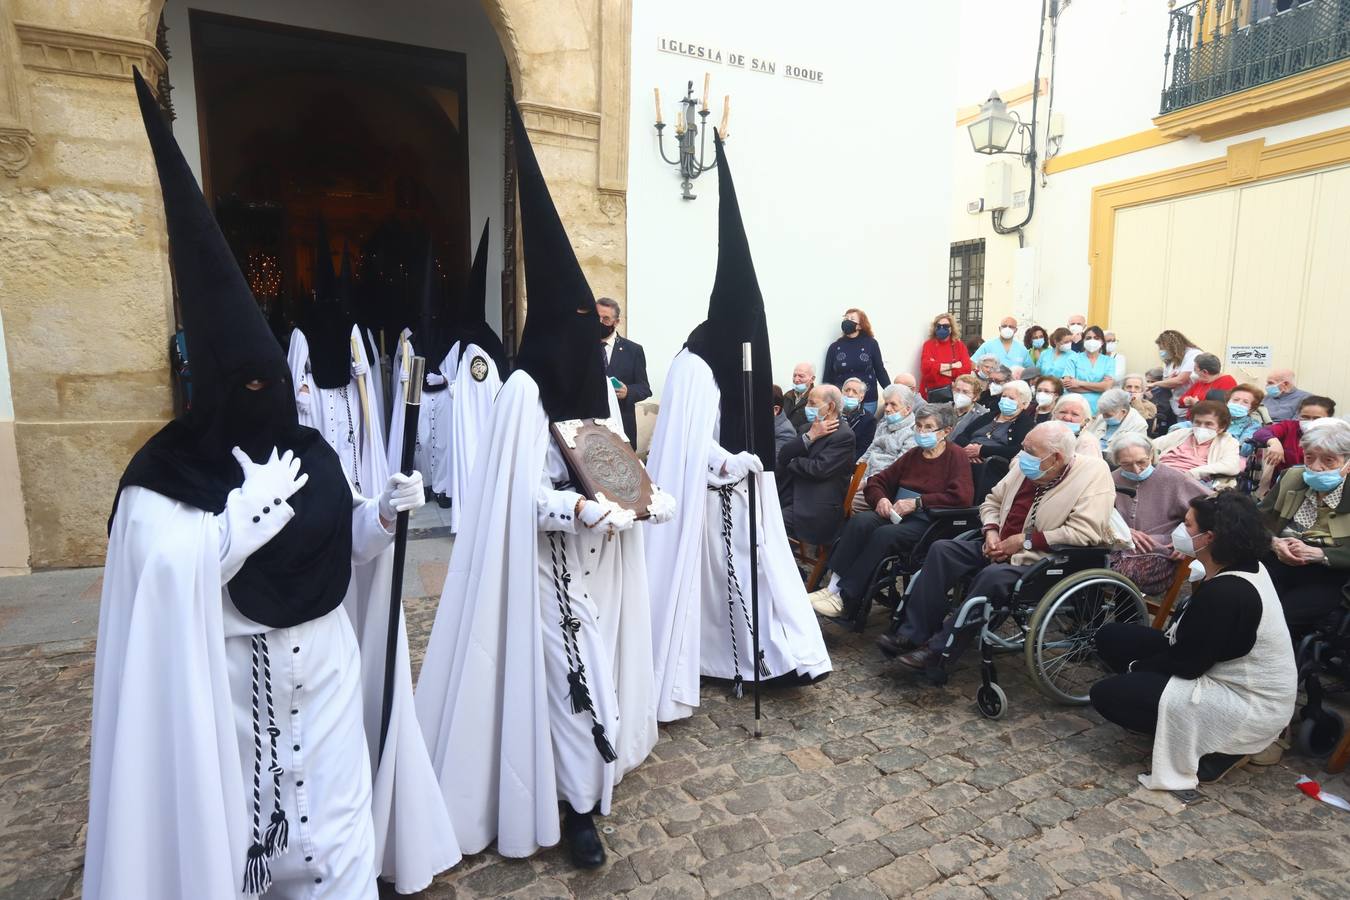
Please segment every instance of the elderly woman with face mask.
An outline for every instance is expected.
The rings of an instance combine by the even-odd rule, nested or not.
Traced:
[[[1036,425],[1052,419],[1054,407],[1064,392],[1063,385],[1060,379],[1054,376],[1043,375],[1034,380],[1035,419]]]
[[[1157,407],[1150,398],[1146,389],[1146,377],[1141,374],[1128,374],[1123,377],[1121,388],[1131,397],[1131,405],[1141,416],[1145,420],[1150,438],[1161,432],[1155,430],[1158,411]]]
[[[1191,406],[1191,428],[1181,428],[1160,437],[1154,441],[1156,461],[1158,465],[1172,467],[1216,489],[1232,487],[1236,476],[1243,468],[1238,442],[1226,431],[1232,419],[1225,404],[1206,400]]]
[[[1101,445],[1099,439],[1085,428],[1092,418],[1089,404],[1083,396],[1076,394],[1067,394],[1056,403],[1051,420],[1063,423],[1077,438],[1077,453],[1092,456],[1101,456]]]
[[[1104,392],[1098,402],[1098,415],[1087,424],[1085,430],[1099,440],[1101,450],[1106,451],[1114,439],[1125,434],[1147,435],[1147,423],[1143,418],[1132,406],[1129,394],[1119,388],[1113,388]]]
[[[1117,492],[1114,506],[1129,528],[1134,545],[1133,549],[1112,552],[1110,559],[1110,567],[1131,579],[1145,594],[1159,594],[1165,591],[1171,580],[1179,556],[1171,546],[1171,534],[1185,517],[1191,500],[1211,493],[1204,485],[1174,469],[1154,466],[1152,444],[1145,434],[1134,431],[1120,434],[1112,443],[1107,457],[1116,467],[1113,477],[1117,486],[1133,489],[1133,496]]]
[[[1346,601],[1345,585],[1350,578],[1350,492],[1345,491],[1345,471],[1350,464],[1350,425],[1340,419],[1322,419],[1312,423],[1302,437],[1303,464],[1289,468],[1281,477],[1277,490],[1268,493],[1261,504],[1268,528],[1276,535],[1271,542],[1270,553],[1263,561],[1279,592],[1287,622],[1296,639],[1321,622]]]
[[[977,421],[988,412],[988,408],[977,401],[983,389],[983,382],[974,375],[964,375],[955,379],[952,384],[953,400],[952,404],[955,415],[955,423],[948,437],[948,441],[955,441],[962,435]]]
[[[1025,381],[1015,380],[1002,385],[995,407],[974,423],[956,442],[974,465],[992,457],[1010,459],[1021,449],[1022,441],[1034,425],[1034,411],[1031,407],[1032,394],[1030,386]]]
[[[882,390],[882,407],[877,414],[873,440],[858,461],[866,464],[864,481],[887,467],[905,452],[915,446],[915,422],[913,411],[916,397],[915,392],[902,385],[892,384]],[[854,498],[854,509],[866,509],[860,490]]]

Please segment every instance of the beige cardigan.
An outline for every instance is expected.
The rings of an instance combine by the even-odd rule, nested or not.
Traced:
[[[1137,433],[1147,437],[1148,427],[1147,422],[1138,411],[1131,407],[1125,418],[1115,431],[1112,440],[1124,434],[1131,433]],[[1083,431],[1091,434],[1098,439],[1100,449],[1100,440],[1105,436],[1107,429],[1107,424],[1105,419],[1102,415],[1098,415],[1088,422]]]
[[[1224,429],[1209,445],[1207,463],[1196,467],[1189,473],[1194,477],[1204,477],[1216,490],[1232,486],[1243,467],[1239,442]],[[1166,452],[1178,446],[1191,436],[1191,428],[1180,428],[1154,439],[1154,463],[1158,462]]]
[[[1114,508],[1115,486],[1108,466],[1100,457],[1079,453],[1062,480],[1042,497],[1028,530],[1042,531],[1048,545],[1103,546],[1111,544],[1110,515]],[[981,524],[1002,526],[1025,479],[1019,468],[1015,465],[993,489],[980,507]],[[1013,555],[1008,562],[1019,566],[1030,565],[1047,555],[1039,550],[1023,550]]]

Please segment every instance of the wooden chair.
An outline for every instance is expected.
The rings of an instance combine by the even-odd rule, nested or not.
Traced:
[[[827,564],[830,546],[822,544],[810,544],[791,537],[789,542],[797,562],[809,569],[806,581],[806,588],[808,592],[817,590]],[[856,466],[844,499],[844,515],[845,519],[852,515],[852,504],[866,470],[866,464],[860,461]]]

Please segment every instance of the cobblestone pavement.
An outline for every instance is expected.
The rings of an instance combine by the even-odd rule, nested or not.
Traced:
[[[1147,764],[1147,744],[1103,723],[1091,710],[1056,707],[1039,695],[1011,657],[1000,668],[1012,707],[1001,721],[985,721],[973,708],[977,669],[969,658],[944,689],[920,688],[901,676],[863,639],[826,627],[836,671],[823,685],[766,695],[763,738],[753,740],[750,700],[733,701],[721,687],[705,686],[700,714],[664,729],[653,757],[616,788],[612,815],[604,821],[610,862],[597,873],[576,873],[558,848],[521,861],[481,853],[437,880],[422,898],[497,897],[759,898],[980,897],[1350,897],[1350,815],[1304,797],[1292,785],[1299,773],[1316,774],[1317,764],[1289,756],[1281,766],[1238,771],[1191,805],[1141,789],[1134,778]],[[78,897],[86,809],[89,698],[92,682],[92,640],[0,648],[0,899]],[[414,655],[420,657],[434,610],[433,598],[408,601]],[[1327,789],[1350,796],[1345,776],[1323,776]],[[435,564],[423,564],[422,583],[436,584]]]

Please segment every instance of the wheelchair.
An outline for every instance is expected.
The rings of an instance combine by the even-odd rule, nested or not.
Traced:
[[[899,606],[904,590],[903,586],[921,567],[928,548],[936,541],[968,535],[979,526],[978,507],[927,511],[932,521],[920,540],[905,552],[882,559],[869,579],[869,586],[861,599],[839,617],[828,617],[828,621],[857,633],[861,633],[865,630],[874,602],[894,609]]]
[[[1291,745],[1299,754],[1314,758],[1326,757],[1342,745],[1345,737],[1345,724],[1341,715],[1324,705],[1324,697],[1329,692],[1322,679],[1327,675],[1337,680],[1341,690],[1350,685],[1350,609],[1342,609],[1302,639],[1295,650],[1300,682],[1304,685],[1306,702],[1297,713],[1290,732]]]

